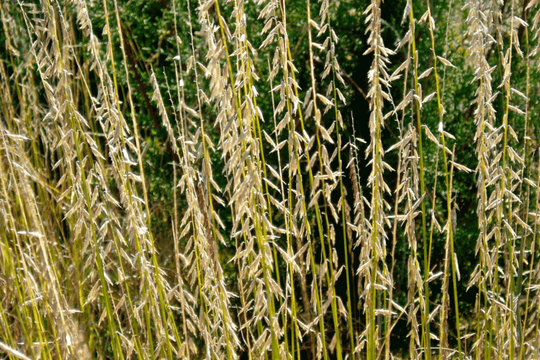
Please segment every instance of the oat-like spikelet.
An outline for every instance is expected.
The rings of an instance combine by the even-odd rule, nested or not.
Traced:
[[[495,111],[492,104],[494,98],[492,88],[492,73],[495,68],[490,66],[486,57],[486,49],[496,41],[491,34],[490,26],[493,22],[493,13],[491,5],[478,1],[468,3],[469,11],[468,20],[471,39],[471,64],[475,69],[476,77],[479,85],[476,91],[476,100],[475,121],[477,128],[475,136],[478,162],[477,173],[478,195],[477,193],[478,205],[477,211],[480,233],[477,244],[476,250],[479,254],[480,261],[472,275],[470,285],[477,285],[485,295],[478,298],[476,304],[478,311],[482,306],[488,290],[492,285],[489,279],[491,271],[494,267],[491,255],[492,251],[488,243],[490,231],[490,227],[487,210],[489,206],[487,184],[491,182],[492,173],[491,164],[495,155],[491,144],[498,135],[494,126],[495,118]],[[485,319],[481,329],[477,329],[477,339],[475,343],[475,349],[480,357],[484,353],[489,356],[491,349],[484,346],[489,335],[493,332],[492,326],[491,311],[483,312]]]
[[[384,151],[382,144],[381,133],[386,116],[384,112],[384,101],[390,101],[390,96],[387,91],[389,87],[389,76],[387,72],[388,56],[394,52],[385,47],[381,35],[381,16],[380,1],[373,0],[364,13],[367,15],[369,37],[368,42],[369,49],[365,53],[373,53],[373,62],[368,73],[369,89],[367,96],[370,104],[370,117],[369,121],[370,137],[370,142],[365,155],[370,157],[371,167],[371,172],[368,179],[368,185],[371,189],[371,195],[369,236],[365,236],[365,242],[361,246],[361,252],[359,274],[364,280],[364,309],[366,316],[366,324],[367,358],[371,360],[376,358],[381,345],[379,336],[381,329],[377,329],[377,319],[379,312],[377,308],[377,297],[391,286],[389,279],[382,275],[389,273],[384,269],[386,254],[386,242],[387,236],[385,228],[389,224],[385,209],[388,205],[384,197],[384,193],[389,191],[383,176],[387,164],[383,161]]]
[[[530,227],[522,220],[519,209],[521,203],[516,192],[523,175],[522,171],[511,169],[517,164],[524,167],[524,160],[517,152],[512,144],[518,142],[519,138],[510,119],[516,119],[527,114],[514,102],[518,99],[512,94],[524,94],[511,86],[511,70],[515,55],[522,57],[517,29],[521,26],[527,26],[526,22],[517,15],[517,5],[512,1],[509,5],[509,19],[504,19],[499,5],[492,4],[490,8],[480,2],[471,2],[468,20],[471,25],[471,38],[472,61],[479,86],[476,93],[476,104],[475,119],[477,127],[476,135],[478,164],[478,209],[480,233],[477,249],[480,255],[480,263],[473,273],[470,284],[479,286],[482,294],[477,301],[477,306],[485,309],[485,319],[478,331],[475,346],[478,352],[487,356],[505,353],[514,354],[517,348],[515,328],[519,331],[521,319],[516,318],[517,305],[514,291],[522,286],[514,284],[518,276],[516,266],[517,262],[516,253],[517,235],[521,228],[527,232]],[[496,95],[492,95],[491,84],[491,75],[495,68],[489,66],[485,49],[493,42],[501,51],[501,69],[502,81],[501,85],[504,104],[500,120],[496,118],[492,103]],[[500,267],[502,247],[509,252],[504,258],[504,267]],[[509,37],[509,48],[504,48],[503,37]],[[505,294],[504,299],[500,295]]]

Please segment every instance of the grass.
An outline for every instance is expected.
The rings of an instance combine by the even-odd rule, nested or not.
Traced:
[[[339,20],[335,15],[341,5],[326,0],[302,3],[303,34],[293,34],[288,15],[294,5],[278,0],[252,2],[232,1],[166,2],[172,20],[166,37],[174,51],[165,67],[148,65],[142,77],[134,72],[136,49],[123,13],[129,4],[115,0],[96,2],[45,0],[41,2],[0,2],[4,42],[1,49],[0,181],[0,353],[11,359],[338,359],[538,359],[539,307],[538,226],[540,216],[538,138],[535,74],[538,64],[538,1],[453,1],[447,12],[439,2],[406,1],[402,27],[406,30],[396,47],[386,44],[381,0],[373,0],[362,11],[368,37],[364,55],[372,58],[364,93],[369,106],[369,138],[360,139],[355,132],[360,121],[343,112],[351,101],[350,78],[340,66]],[[154,131],[162,131],[166,142],[156,145],[168,151],[173,179],[165,179],[170,199],[156,199],[148,153],[152,138],[140,118],[145,106],[156,110]],[[464,264],[467,245],[457,219],[461,198],[472,198],[468,211],[476,242],[474,264]],[[457,89],[469,89],[466,106],[472,115],[470,124],[456,125]],[[142,81],[152,94],[145,105],[138,96]],[[476,294],[474,305],[464,302],[460,288]],[[458,150],[469,143],[474,150],[468,157]],[[368,160],[369,175],[362,179],[364,155]],[[160,222],[163,205],[171,218]],[[456,35],[458,25],[468,30]]]

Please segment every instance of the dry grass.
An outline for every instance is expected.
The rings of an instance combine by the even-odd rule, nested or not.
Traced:
[[[403,21],[408,30],[396,50],[383,43],[380,0],[373,0],[364,13],[369,39],[366,53],[374,58],[368,76],[369,138],[365,147],[356,137],[346,138],[354,119],[340,112],[346,102],[344,76],[337,59],[339,45],[329,0],[305,4],[308,89],[301,89],[290,39],[286,1],[200,1],[196,10],[187,2],[171,1],[174,23],[173,78],[161,83],[153,68],[148,85],[175,160],[173,166],[172,253],[163,255],[152,222],[148,177],[145,173],[145,139],[139,127],[125,29],[122,24],[122,3],[103,0],[106,28],[97,30],[86,0],[44,1],[38,3],[0,2],[5,41],[0,67],[0,290],[0,352],[12,359],[239,359],[340,359],[531,359],[539,357],[540,271],[537,257],[540,212],[537,113],[533,77],[538,65],[538,1],[456,1],[454,15],[438,21],[429,3],[407,1]],[[461,273],[456,248],[457,174],[474,172],[460,163],[455,137],[445,130],[453,83],[445,78],[468,72],[474,75],[469,106],[474,111],[478,236],[476,266],[471,275]],[[478,289],[474,315],[462,318],[457,284]],[[398,250],[405,256],[406,294],[395,294]],[[393,331],[406,327],[408,350],[396,352]],[[467,31],[457,42],[448,36],[460,15],[466,20]],[[366,186],[361,186],[359,159],[365,154],[372,168]],[[256,34],[249,25],[254,10],[263,23]],[[390,127],[399,140],[388,147],[383,134]],[[179,33],[180,17],[188,17],[189,33]],[[395,51],[404,54],[404,63],[391,64]],[[443,54],[436,42],[443,37],[447,42]],[[468,66],[460,74],[451,61]],[[439,262],[432,261],[435,250],[444,254]],[[440,295],[429,290],[432,283],[440,287]],[[267,85],[272,90],[264,95],[257,93]],[[347,285],[342,297],[337,283]],[[391,168],[389,154],[398,159]]]

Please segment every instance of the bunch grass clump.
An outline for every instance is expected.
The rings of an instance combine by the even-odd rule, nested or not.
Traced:
[[[390,46],[385,28],[397,29],[385,20],[381,0],[366,1],[361,18],[367,34],[362,56],[370,59],[364,91],[347,74],[340,48],[339,3],[326,0],[293,3],[281,0],[162,1],[170,20],[162,36],[171,46],[165,65],[148,60],[141,75],[137,58],[142,56],[124,14],[131,1],[44,0],[0,2],[3,33],[0,48],[0,353],[12,359],[334,359],[533,359],[539,356],[540,273],[537,252],[540,217],[539,128],[536,102],[540,15],[537,0],[453,0],[449,7],[433,1],[403,0],[402,35]],[[156,197],[154,146],[167,155],[170,178],[163,179],[169,199]],[[359,120],[347,112],[353,93],[351,83],[365,96],[368,112]],[[289,15],[302,16],[303,34],[295,34]],[[465,220],[458,220],[463,198],[470,199]],[[469,240],[460,227],[467,223],[476,238]],[[466,89],[467,104],[460,103],[456,89]],[[472,259],[464,255],[471,244],[476,245]],[[365,122],[366,140],[356,134]],[[149,109],[153,125],[142,122]],[[474,301],[466,303],[464,293],[474,293]],[[466,26],[468,31],[455,35],[457,26]],[[471,115],[470,124],[455,118]]]

